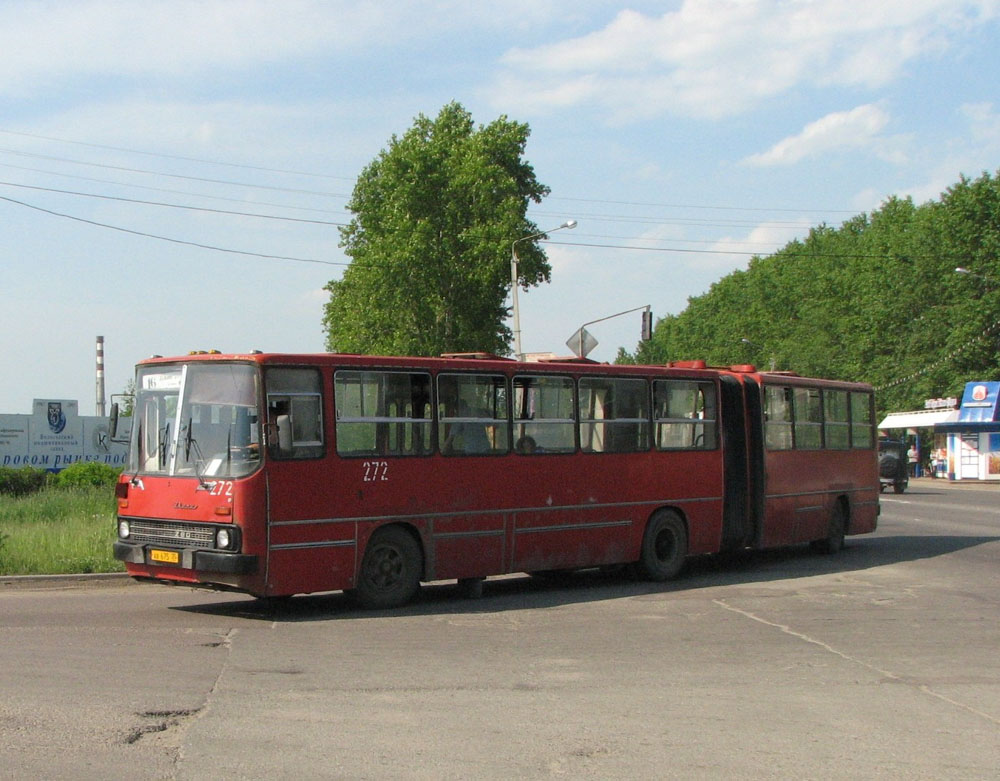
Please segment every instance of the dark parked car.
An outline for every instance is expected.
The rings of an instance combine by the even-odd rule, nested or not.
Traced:
[[[878,464],[880,484],[880,491],[884,491],[888,486],[892,486],[894,493],[902,494],[908,485],[907,445],[902,441],[883,438],[878,442],[879,459]]]

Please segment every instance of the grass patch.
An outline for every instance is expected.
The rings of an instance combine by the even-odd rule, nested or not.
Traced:
[[[123,564],[112,557],[112,546],[116,536],[115,523],[116,504],[113,489],[106,487],[87,487],[65,488],[50,487],[20,498],[0,495],[0,575],[64,574],[124,572]]]

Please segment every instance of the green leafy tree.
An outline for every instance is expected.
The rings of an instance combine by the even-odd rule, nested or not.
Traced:
[[[686,310],[658,321],[651,341],[638,347],[636,359],[651,363],[698,358],[720,365],[749,362],[814,376],[868,381],[880,389],[876,399],[881,410],[918,408],[924,399],[939,395],[960,395],[966,381],[1000,379],[1000,178],[985,173],[974,181],[964,177],[934,201],[917,206],[909,199],[889,198],[878,210],[852,218],[838,228],[822,225],[812,229],[806,239],[793,241],[771,256],[753,258],[745,271],[736,271],[715,283],[705,295],[690,298]],[[969,269],[973,275],[955,274],[957,265]],[[632,358],[626,353],[618,357],[621,363]]]
[[[505,303],[510,287],[510,254],[513,241],[539,232],[537,226],[525,217],[529,202],[539,202],[550,190],[537,181],[533,169],[523,158],[529,127],[502,117],[485,126],[475,127],[470,114],[456,102],[446,105],[434,120],[421,115],[401,138],[393,136],[388,146],[362,171],[347,207],[354,215],[349,225],[341,230],[341,245],[352,261],[341,279],[329,282],[330,299],[325,308],[324,326],[330,351],[387,354],[435,355],[444,352],[486,351],[506,355],[511,335],[503,321],[508,313]],[[519,283],[526,288],[550,279],[550,266],[536,239],[518,243]]]

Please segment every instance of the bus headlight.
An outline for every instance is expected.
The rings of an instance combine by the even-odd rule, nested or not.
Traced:
[[[233,537],[230,530],[226,528],[219,528],[216,533],[216,547],[225,550],[229,550],[233,541]]]
[[[123,539],[127,539],[130,535],[130,525],[128,520],[119,520],[118,525],[118,532],[119,538]]]

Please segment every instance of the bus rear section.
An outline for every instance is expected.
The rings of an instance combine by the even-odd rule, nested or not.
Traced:
[[[782,373],[756,375],[747,385],[747,393],[758,396],[763,413],[763,444],[754,451],[761,460],[763,498],[758,503],[762,517],[758,546],[763,548],[809,543],[819,551],[836,552],[843,546],[845,536],[874,532],[879,514],[879,498],[873,392],[870,386],[804,378]]]

